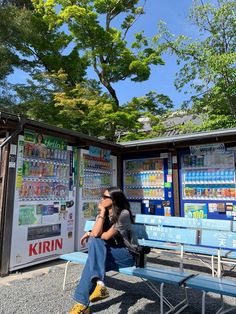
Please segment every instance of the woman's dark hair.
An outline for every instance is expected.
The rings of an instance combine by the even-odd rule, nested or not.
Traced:
[[[118,222],[117,221],[120,215],[121,211],[125,209],[129,211],[132,224],[134,222],[131,210],[130,211],[130,206],[129,202],[126,197],[122,190],[117,187],[111,187],[106,190],[108,191],[110,196],[113,203],[112,205],[113,213],[112,223]]]

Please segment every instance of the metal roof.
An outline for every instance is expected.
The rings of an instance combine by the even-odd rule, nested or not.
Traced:
[[[0,121],[0,130],[8,127],[9,122],[13,122],[13,128],[16,127],[15,123],[20,124],[20,123],[24,125],[24,127],[31,127],[43,129],[47,131],[50,131],[58,134],[70,136],[78,139],[84,142],[85,143],[96,143],[101,145],[99,146],[106,146],[111,148],[112,149],[116,150],[120,150],[124,148],[122,145],[117,143],[102,139],[98,139],[98,138],[80,133],[79,132],[63,128],[58,127],[53,125],[46,124],[46,123],[28,119],[24,117],[24,116],[11,114],[3,112],[0,112],[0,118],[3,122],[2,125]]]
[[[230,129],[222,129],[210,131],[199,132],[188,134],[173,136],[158,137],[150,139],[141,140],[137,140],[128,142],[122,142],[121,144],[125,147],[139,147],[151,145],[157,145],[162,144],[183,142],[195,140],[200,140],[208,138],[213,138],[217,137],[230,136],[236,135],[236,128],[232,128]],[[236,142],[236,137],[235,140]]]
[[[24,124],[24,127],[29,127],[38,128],[53,132],[60,136],[61,135],[68,136],[81,141],[81,144],[88,145],[96,145],[103,147],[107,147],[112,150],[121,152],[125,153],[125,149],[132,150],[140,148],[140,151],[145,148],[147,149],[155,146],[156,148],[161,147],[170,147],[170,145],[175,146],[175,143],[180,145],[185,144],[189,142],[194,142],[194,144],[208,140],[216,141],[227,138],[234,137],[229,139],[236,142],[236,128],[226,129],[222,129],[210,131],[199,132],[188,134],[175,135],[171,134],[167,136],[163,136],[149,139],[117,143],[87,135],[72,130],[61,128],[41,122],[40,122],[12,114],[9,114],[4,112],[0,112],[0,121],[2,118],[3,124],[0,123],[0,130],[6,128],[9,122],[13,122],[13,128],[16,128],[16,124]]]

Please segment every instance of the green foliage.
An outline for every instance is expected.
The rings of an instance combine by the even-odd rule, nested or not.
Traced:
[[[228,115],[220,114],[221,115],[212,114],[209,118],[204,120],[202,125],[200,126],[199,130],[208,130],[221,129],[225,129],[229,128],[236,127],[236,120],[232,115]]]
[[[18,1],[4,1],[4,6],[0,7],[0,56],[2,61],[0,65],[0,98],[2,108],[15,113],[22,113],[30,118],[82,132],[86,134],[105,137],[111,140],[121,140],[123,136],[143,137],[144,133],[140,132],[142,125],[138,120],[143,116],[149,116],[150,120],[153,125],[160,123],[160,119],[152,115],[163,114],[173,106],[171,102],[165,95],[158,95],[152,92],[140,98],[136,98],[121,106],[113,84],[126,79],[141,82],[149,78],[152,65],[163,65],[158,46],[157,38],[152,39],[146,38],[142,32],[137,33],[134,38],[134,42],[128,45],[126,35],[138,17],[144,13],[143,7],[139,6],[139,0],[96,0],[92,1],[84,0],[79,1],[73,0],[33,0],[34,11],[28,0]],[[6,78],[17,69],[22,70],[29,78],[25,84],[16,84],[8,85],[10,93],[4,93]],[[88,80],[86,76],[89,67],[93,69],[97,75],[97,81]],[[120,27],[114,27],[116,20],[120,20]],[[102,84],[107,93],[101,89]]]
[[[163,63],[162,62],[153,41],[145,37],[142,33],[136,34],[135,42],[130,46],[134,48],[128,48],[125,38],[128,31],[139,15],[143,14],[143,8],[137,6],[138,0],[128,1],[130,0],[123,0],[119,1],[111,0],[77,1],[49,0],[32,0],[37,10],[49,24],[51,29],[66,24],[72,37],[72,41],[76,44],[77,49],[82,50],[86,55],[90,63],[97,75],[100,82],[107,90],[113,99],[117,107],[120,105],[115,90],[112,85],[113,83],[130,78],[131,80],[140,82],[148,79],[150,75],[150,66],[153,64]],[[118,15],[122,19],[120,29],[113,27],[112,22]],[[105,23],[101,23],[101,15],[104,16]],[[146,49],[152,46],[153,44],[153,49]]]
[[[195,0],[193,8],[190,17],[191,21],[199,28],[199,39],[195,40],[180,36],[174,41],[173,36],[169,33],[164,24],[161,25],[161,32],[165,42],[161,49],[166,49],[177,56],[178,62],[182,67],[177,75],[175,86],[180,91],[187,86],[196,93],[186,105],[192,104],[195,112],[204,113],[210,121],[204,123],[202,127],[208,129],[224,126],[234,126],[236,118],[236,96],[235,92],[236,88],[236,54],[235,50],[236,44],[236,17],[235,19],[236,5],[235,1],[225,0],[214,1],[203,3],[203,1]],[[226,116],[230,122],[226,123]]]
[[[0,0],[0,7],[6,6],[13,5],[19,8],[24,8],[31,9],[32,11],[33,7],[31,0]]]

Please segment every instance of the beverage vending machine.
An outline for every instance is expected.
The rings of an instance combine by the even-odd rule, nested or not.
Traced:
[[[235,160],[235,148],[231,147],[225,147],[224,143],[220,143],[218,144],[212,144],[192,146],[188,149],[180,152],[180,166],[179,171],[181,203],[181,215],[186,217],[201,218],[224,219],[236,219],[236,199]]]
[[[88,150],[83,149],[79,151],[79,157],[78,161],[79,169],[79,182],[78,203],[77,201],[78,206],[76,224],[76,250],[83,250],[87,248],[81,248],[79,241],[82,236],[84,232],[84,227],[86,220],[94,219],[97,214],[98,210],[98,204],[101,199],[104,192],[109,187],[117,185],[117,157],[110,155],[110,151],[96,147],[90,146]]]
[[[167,153],[160,153],[154,157],[150,157],[131,159],[127,159],[123,161],[123,189],[130,203],[133,214],[141,213],[146,214],[161,215],[170,216],[174,214],[173,201],[172,171],[172,164],[171,155]]]
[[[38,134],[30,130],[25,130],[24,135],[20,135],[18,139],[15,193],[10,263],[10,271],[25,267],[55,258],[61,254],[74,251],[75,195],[73,164],[73,149],[69,146],[62,139],[42,134]]]

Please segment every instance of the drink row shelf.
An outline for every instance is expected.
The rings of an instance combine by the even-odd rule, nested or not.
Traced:
[[[124,191],[127,197],[130,198],[137,198],[141,199],[145,198],[163,199],[164,197],[164,189],[162,188],[152,188],[154,187],[149,188],[143,187],[145,188],[129,188],[125,187]]]
[[[235,199],[236,193],[235,187],[228,187],[224,188],[220,187],[210,187],[212,188],[206,187],[185,187],[183,190],[183,198],[187,198],[189,197],[198,199],[197,198],[209,199],[216,198],[222,199],[227,198]]]
[[[61,182],[43,182],[27,181],[23,181],[20,189],[19,190],[19,200],[56,200],[61,199],[63,200],[68,198],[69,196],[69,183]]]
[[[43,144],[25,143],[24,146],[23,157],[28,158],[35,158],[51,160],[65,162],[69,160],[70,151],[64,149],[50,148],[47,147]]]

